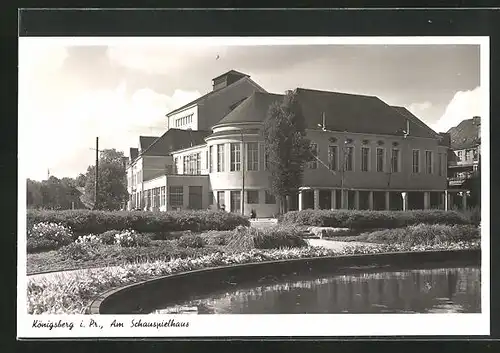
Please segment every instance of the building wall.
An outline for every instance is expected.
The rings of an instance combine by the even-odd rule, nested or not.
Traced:
[[[199,146],[195,146],[195,147],[179,151],[173,153],[173,164],[177,158],[177,163],[176,167],[177,173],[174,174],[186,174],[187,172],[184,168],[183,160],[184,156],[189,156],[193,154],[200,153],[201,159],[201,165],[200,174],[204,175],[208,174],[207,155],[208,150],[207,145],[203,145]]]
[[[230,110],[230,106],[257,91],[265,91],[259,88],[251,82],[248,78],[244,78],[225,89],[208,97],[208,98],[199,104],[199,116],[201,117],[198,123],[198,130],[211,130],[212,126],[219,122]]]
[[[167,210],[173,210],[169,205],[168,207],[169,193],[169,186],[183,186],[183,208],[187,209],[189,205],[189,186],[201,186],[203,190],[202,197],[202,209],[207,209],[209,206],[209,181],[207,176],[196,176],[174,175],[169,175],[167,178]]]
[[[338,145],[339,157],[337,165],[341,168],[342,148],[346,139],[352,139],[352,143],[346,146],[354,146],[354,170],[345,172],[343,185],[347,188],[372,189],[380,189],[431,190],[444,190],[446,186],[446,161],[442,165],[441,176],[438,172],[439,166],[438,156],[446,154],[446,148],[438,145],[438,140],[409,137],[405,139],[401,137],[376,135],[344,133],[333,133],[314,130],[308,132],[307,136],[314,142],[318,144],[318,158],[328,165],[328,145]],[[335,174],[318,162],[317,169],[306,168],[304,174],[304,184],[315,187],[341,186],[341,174],[338,170]],[[400,152],[400,171],[396,173],[390,173],[390,155],[392,148],[398,148]],[[385,148],[385,157],[384,172],[376,172],[376,151],[377,147]],[[369,160],[369,171],[361,171],[361,147],[370,147]],[[416,174],[412,172],[412,152],[415,148],[420,151],[420,172]],[[432,151],[433,169],[432,175],[425,172],[425,151]],[[330,137],[335,137],[337,141],[333,142],[328,141]],[[383,145],[378,145],[378,140],[383,141]],[[368,144],[363,144],[363,140],[368,140]],[[399,146],[393,146],[393,142],[397,142]]]

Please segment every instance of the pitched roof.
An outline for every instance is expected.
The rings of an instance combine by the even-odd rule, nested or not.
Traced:
[[[132,161],[136,159],[139,153],[138,148],[130,148],[130,159],[128,160]]]
[[[176,113],[192,105],[199,103],[203,101],[215,93],[221,91],[219,90],[214,91],[212,90],[204,95],[180,107],[175,109],[172,111],[166,114],[168,116],[172,114]],[[245,76],[238,80],[232,83],[225,87],[224,88],[230,87],[236,83],[241,81],[241,80],[249,77],[250,76],[246,75]],[[227,73],[220,76],[218,77],[220,77],[227,74]]]
[[[468,148],[476,146],[480,143],[480,139],[479,135],[480,131],[479,119],[468,119],[463,121],[456,126],[449,129],[448,132],[451,138],[451,149],[461,149]]]
[[[406,120],[410,120],[410,136],[436,138],[436,133],[417,118],[408,116],[409,112],[402,114],[376,97],[342,93],[298,88],[296,90],[301,107],[306,120],[306,127],[310,129],[321,129],[317,125],[322,123],[323,112],[325,116],[326,130],[345,131],[356,133],[364,133],[394,135],[401,135],[400,129],[406,129]],[[255,92],[215,125],[242,122],[263,122],[270,106],[273,102],[282,100],[283,95]]]
[[[392,108],[396,110],[396,111],[404,116],[409,119],[417,125],[423,128],[428,130],[432,135],[433,133],[436,137],[440,137],[438,133],[431,128],[424,122],[408,110],[407,108],[398,106],[392,106]],[[411,129],[410,132],[411,134]]]
[[[147,149],[158,137],[156,136],[141,136],[139,137],[140,143],[139,142],[140,150],[143,151]]]
[[[162,136],[157,139],[145,150],[140,155],[153,156],[166,156],[175,151],[206,143],[203,139],[211,133],[209,131],[199,130],[191,130],[173,129],[173,128],[166,131]]]
[[[283,95],[260,92],[255,92],[244,100],[215,125],[243,122],[259,122],[264,121],[267,111],[272,103],[283,99]]]

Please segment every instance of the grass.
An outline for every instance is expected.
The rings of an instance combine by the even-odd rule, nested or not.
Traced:
[[[381,244],[374,246],[349,246],[338,250],[310,247],[271,249],[253,249],[245,252],[233,253],[214,252],[210,254],[194,258],[148,261],[140,263],[133,263],[119,267],[111,267],[100,269],[89,269],[76,272],[57,274],[46,277],[32,279],[28,280],[27,297],[27,310],[29,314],[82,314],[92,299],[97,295],[105,291],[116,287],[130,284],[149,279],[166,275],[198,269],[235,264],[310,257],[336,256],[341,255],[403,251],[470,249],[479,248],[479,241],[466,243],[444,244],[411,247],[405,246]]]

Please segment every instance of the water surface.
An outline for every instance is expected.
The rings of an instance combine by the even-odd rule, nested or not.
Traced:
[[[203,296],[193,296],[185,301],[158,307],[152,314],[181,313],[192,314],[286,314],[342,313],[480,313],[480,267],[473,267],[455,267],[382,272],[366,272],[347,275],[305,276],[293,276],[282,279],[264,279],[257,281],[252,285],[238,286],[230,290]]]

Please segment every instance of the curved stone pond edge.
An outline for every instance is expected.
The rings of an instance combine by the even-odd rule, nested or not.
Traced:
[[[210,294],[226,287],[230,288],[243,283],[271,277],[278,278],[287,275],[308,274],[315,273],[346,274],[376,269],[393,271],[425,267],[448,263],[455,263],[459,265],[480,265],[481,260],[480,249],[464,250],[379,253],[375,254],[361,254],[321,257],[315,257],[257,262],[216,267],[211,267],[168,275],[106,291],[93,300],[85,312],[89,314],[144,314],[155,310],[158,303],[173,303],[187,298],[194,293]]]

